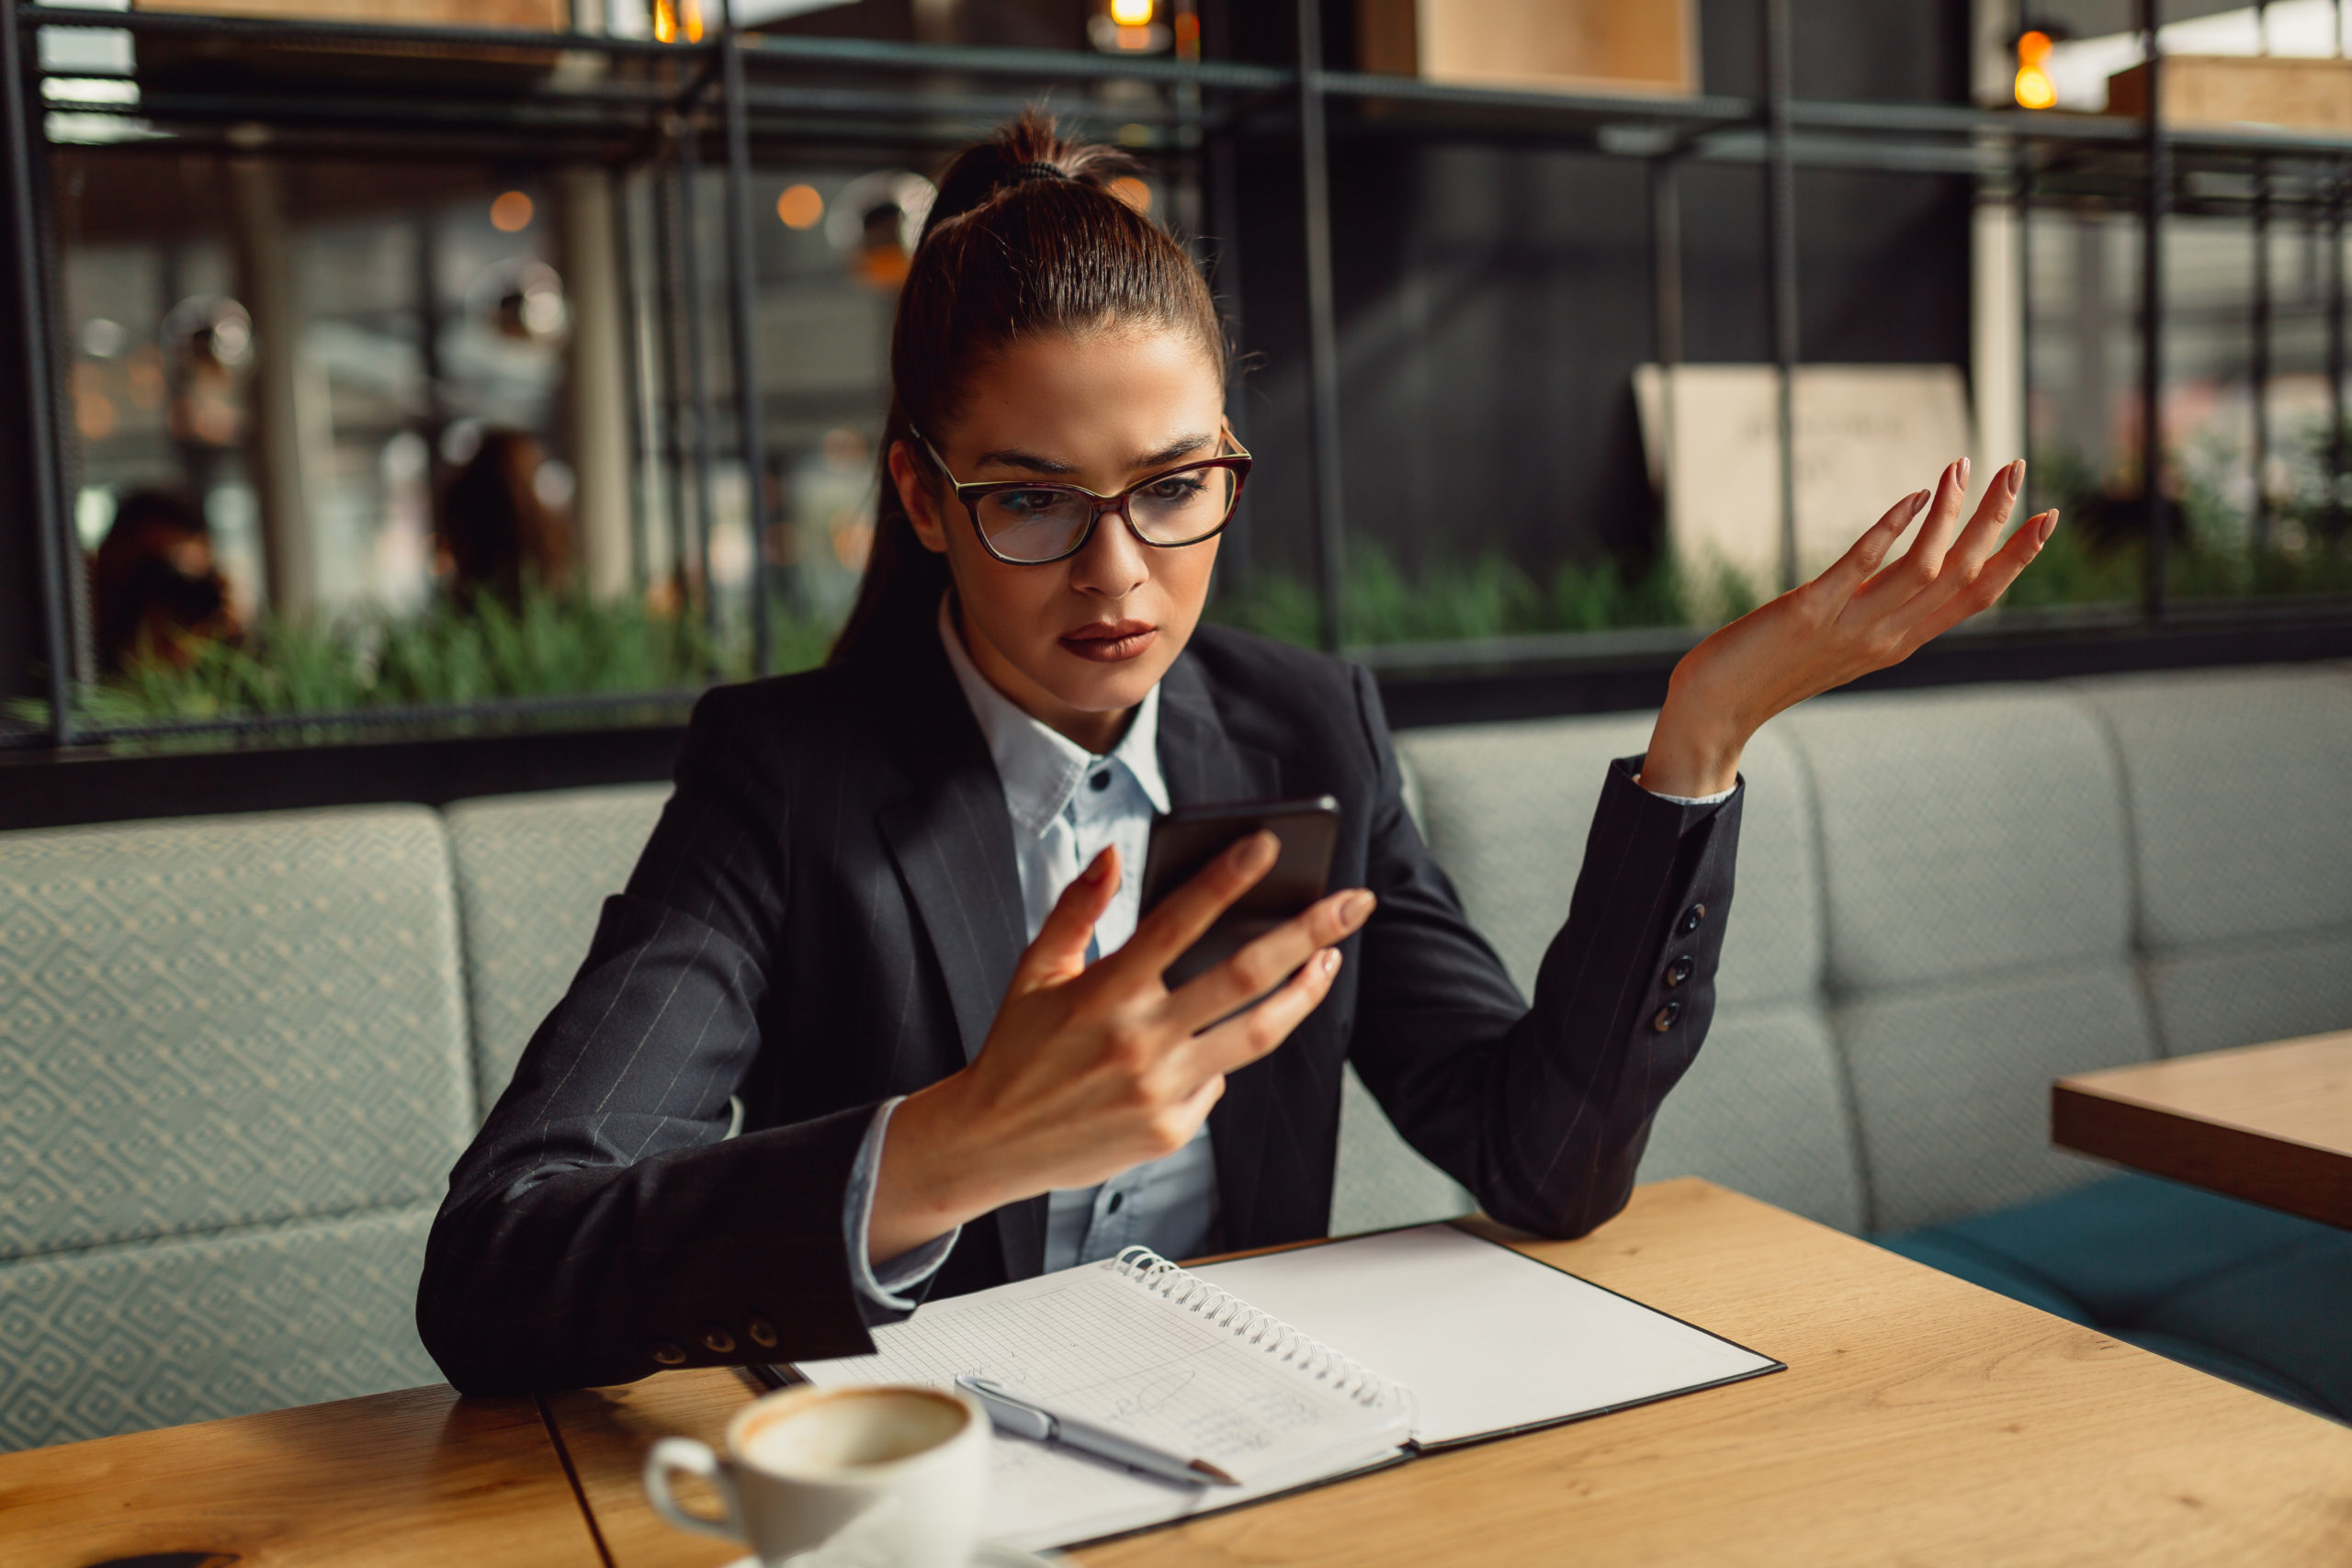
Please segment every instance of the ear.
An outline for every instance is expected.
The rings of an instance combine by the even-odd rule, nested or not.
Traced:
[[[933,475],[927,464],[903,441],[893,442],[888,457],[888,472],[919,541],[933,553],[944,554],[948,547],[941,518],[937,494],[933,487]]]

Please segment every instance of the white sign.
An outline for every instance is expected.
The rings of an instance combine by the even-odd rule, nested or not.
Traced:
[[[1781,485],[1777,368],[1769,365],[1638,366],[1634,383],[1651,481],[1664,498],[1668,548],[1700,595],[1729,567],[1768,597],[1781,587]],[[1897,499],[1935,480],[1944,466],[1971,451],[1970,421],[1962,371],[1951,366],[1813,366],[1794,371],[1796,572],[1799,581],[1829,565]],[[1971,476],[1980,492],[1986,475]]]

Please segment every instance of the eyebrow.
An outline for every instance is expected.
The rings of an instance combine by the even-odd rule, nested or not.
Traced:
[[[1061,476],[1077,474],[1077,466],[1020,449],[1000,449],[982,454],[976,461],[976,469],[990,467],[1010,468],[1035,473]],[[1148,470],[1168,465],[1203,447],[1210,446],[1217,439],[1214,434],[1190,434],[1177,438],[1158,450],[1143,455],[1133,461],[1130,470]]]

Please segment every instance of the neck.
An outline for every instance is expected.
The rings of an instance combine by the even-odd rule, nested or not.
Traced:
[[[1115,747],[1132,721],[1135,708],[1102,711],[1080,709],[1059,701],[1012,664],[973,625],[958,602],[955,606],[954,627],[975,668],[998,692],[1035,720],[1096,756],[1106,754]]]

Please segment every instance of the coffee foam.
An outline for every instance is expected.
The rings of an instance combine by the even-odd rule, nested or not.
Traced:
[[[787,1474],[831,1474],[888,1465],[922,1454],[953,1438],[970,1419],[969,1411],[956,1400],[929,1391],[908,1389],[845,1389],[818,1393],[747,1424],[739,1439],[743,1459],[759,1469]]]

